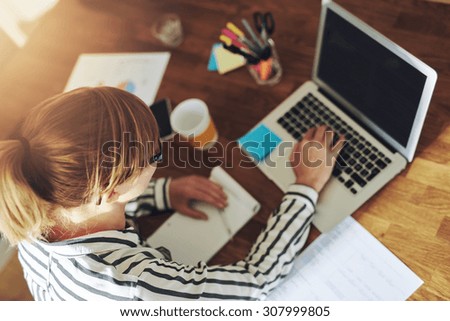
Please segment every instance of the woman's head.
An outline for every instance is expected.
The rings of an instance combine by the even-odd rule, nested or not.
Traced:
[[[136,177],[149,165],[148,161],[153,154],[159,151],[159,136],[157,124],[148,107],[137,97],[124,91],[110,87],[82,88],[50,98],[32,109],[10,140],[0,141],[0,231],[14,244],[22,240],[36,238],[46,234],[55,222],[54,212],[59,208],[68,209],[80,206],[111,192],[119,185],[131,178]]]

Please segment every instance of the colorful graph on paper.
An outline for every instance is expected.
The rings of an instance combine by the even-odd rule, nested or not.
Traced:
[[[65,89],[67,91],[77,88],[82,87],[113,86],[125,90],[138,96],[147,104],[153,104],[171,54],[167,52],[159,52],[159,53],[101,54],[83,54],[79,56]]]
[[[136,91],[136,86],[134,82],[130,80],[125,80],[127,81],[122,81],[115,85],[112,85],[112,86],[129,92],[134,94]],[[100,81],[96,86],[107,86],[107,85],[104,81]]]

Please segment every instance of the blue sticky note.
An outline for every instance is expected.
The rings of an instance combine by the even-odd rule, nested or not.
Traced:
[[[215,55],[215,49],[221,46],[221,43],[216,43],[214,44],[213,44],[209,60],[207,70],[210,71],[217,71],[217,63]]]
[[[263,124],[262,123],[237,140],[240,146],[258,162],[262,160],[274,150],[280,143],[283,140],[279,137],[267,127]]]

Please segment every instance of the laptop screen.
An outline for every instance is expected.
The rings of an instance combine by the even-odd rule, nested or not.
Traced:
[[[426,76],[418,70],[356,27],[331,10],[327,10],[322,39],[321,49],[317,67],[317,76],[333,90],[402,146],[406,147],[413,125],[426,80]]]

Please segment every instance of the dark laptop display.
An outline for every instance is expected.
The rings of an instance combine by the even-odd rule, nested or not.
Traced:
[[[327,10],[317,75],[326,84],[400,144],[406,148],[425,83],[426,76],[376,41],[331,10]]]

